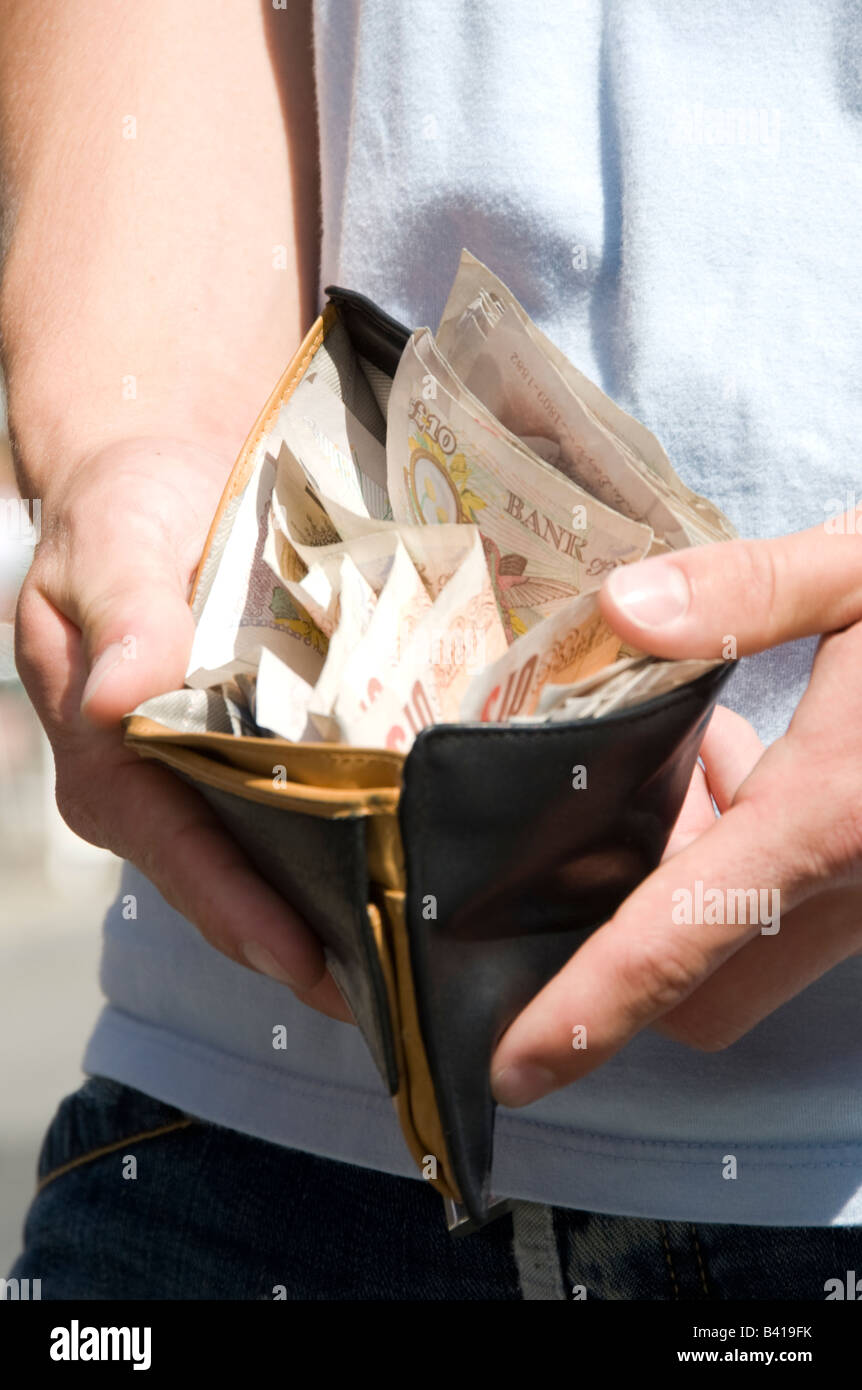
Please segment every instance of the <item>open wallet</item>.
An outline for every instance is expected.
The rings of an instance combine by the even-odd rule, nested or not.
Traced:
[[[594,606],[601,575],[614,564],[736,534],[716,507],[684,488],[654,437],[572,367],[489,270],[464,252],[459,300],[443,314],[437,349],[428,329],[411,332],[362,295],[336,287],[269,398],[235,464],[210,531],[191,597],[197,632],[185,689],[149,700],[125,719],[126,742],[197,788],[261,874],[314,929],[394,1104],[403,1136],[420,1170],[444,1198],[450,1230],[474,1230],[507,1206],[491,1190],[494,1114],[489,1062],[506,1027],[659,862],[683,802],[713,706],[733,660],[661,662],[620,646]],[[403,540],[426,589],[443,601],[446,579],[415,537],[436,541],[435,524],[460,565],[473,565],[494,632],[481,652],[460,643],[473,665],[460,685],[460,715],[423,679],[401,678],[404,654],[356,691],[344,675],[363,653],[368,613],[340,652],[341,692],[325,706],[320,695],[349,605],[343,539],[349,534],[370,606],[381,610]],[[464,440],[481,423],[476,445],[536,471],[547,504],[530,508],[511,483],[495,494]],[[539,577],[512,547],[513,526],[526,524],[556,551]],[[394,463],[411,514],[393,516],[380,450],[388,457],[398,428],[407,452]],[[550,506],[560,486],[587,500],[567,532]],[[275,534],[272,511],[279,493],[303,512],[303,526]],[[331,501],[338,478],[322,486],[315,447],[357,492]],[[602,555],[585,541],[604,526],[612,537]],[[297,659],[277,663],[288,635]],[[350,454],[335,439],[346,419]],[[516,357],[516,384],[499,368]]]

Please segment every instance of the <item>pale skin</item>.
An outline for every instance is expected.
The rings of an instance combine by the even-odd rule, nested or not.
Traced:
[[[340,1018],[350,1017],[310,930],[254,871],[199,798],[164,770],[147,765],[123,748],[119,719],[145,698],[182,685],[190,643],[189,587],[216,504],[242,441],[316,311],[318,211],[309,7],[302,2],[280,12],[242,0],[149,0],[145,6],[78,0],[48,7],[6,0],[0,2],[0,166],[8,248],[0,293],[0,327],[21,495],[42,500],[43,537],[17,609],[17,659],[21,677],[54,746],[59,808],[73,830],[140,866],[170,903],[231,959],[292,982],[300,998]]]
[[[55,749],[59,809],[77,832],[138,865],[209,943],[240,965],[262,969],[291,986],[302,1001],[340,1019],[350,1019],[311,931],[258,876],[193,791],[123,748],[119,720],[144,699],[182,685],[192,634],[188,592],[213,511],[243,437],[316,311],[317,177],[307,3],[271,13],[240,0],[115,5],[103,0],[69,0],[48,12],[22,0],[0,0],[0,162],[9,246],[0,291],[0,329],[21,494],[42,500],[43,538],[18,606],[18,669]],[[607,583],[601,601],[612,626],[638,647],[664,656],[717,656],[730,633],[741,656],[805,635],[824,634],[810,685],[786,736],[765,753],[749,724],[718,709],[665,860],[516,1020],[498,1046],[491,1071],[500,1101],[522,1105],[597,1068],[648,1025],[695,1049],[723,1049],[862,944],[862,816],[857,795],[862,746],[862,539],[814,530],[793,537],[709,547],[627,568],[643,595],[650,577],[674,572],[690,581],[688,612],[661,625],[625,611]],[[780,933],[761,937],[757,927],[679,926],[671,921],[672,893],[699,880],[712,886],[780,889]],[[588,1048],[570,1047],[576,1025],[586,1025]],[[286,248],[287,270],[273,267],[276,246]]]
[[[634,601],[626,612],[620,580],[604,584],[603,613],[625,639],[661,657],[718,657],[728,635],[735,637],[739,657],[806,636],[822,634],[810,682],[785,735],[765,751],[750,724],[727,709],[718,708],[701,747],[704,769],[698,768],[663,861],[509,1027],[494,1056],[494,1092],[503,1103],[522,1106],[597,1069],[648,1025],[690,1047],[713,1052],[727,1047],[827,970],[862,949],[862,682],[862,538],[851,513],[839,535],[820,527],[768,541],[741,541],[694,549],[629,567],[623,581]],[[673,893],[698,881],[710,887],[780,890],[780,926],[776,935],[762,935],[759,925],[681,925],[672,918]],[[587,1047],[572,1047],[574,1026],[585,1024]],[[673,615],[673,595],[686,602],[685,612]],[[706,792],[710,791],[722,815],[716,818]]]

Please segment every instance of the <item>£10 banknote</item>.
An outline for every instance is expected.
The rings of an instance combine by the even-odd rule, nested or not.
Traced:
[[[465,250],[436,335],[422,327],[410,334],[392,379],[357,354],[339,323],[326,338],[306,375],[278,411],[213,562],[199,607],[187,685],[220,690],[258,730],[295,741],[334,742],[407,751],[421,729],[432,723],[520,723],[592,718],[649,700],[699,676],[715,662],[656,660],[625,647],[603,619],[597,595],[604,577],[618,566],[683,547],[734,538],[734,527],[715,505],[683,484],[656,438],[589,381],[543,333],[494,273]]]

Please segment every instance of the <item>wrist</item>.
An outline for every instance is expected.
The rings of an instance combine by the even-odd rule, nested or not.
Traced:
[[[87,547],[117,524],[148,536],[147,545],[179,536],[189,564],[193,566],[235,459],[225,447],[163,433],[115,440],[64,460],[64,466],[38,477],[38,470],[19,469],[21,495],[38,507],[39,538],[43,557],[74,557],[82,545]]]
[[[185,594],[197,564],[233,461],[221,449],[210,449],[188,439],[150,436],[117,441],[77,460],[61,478],[53,477],[44,493],[38,493],[39,543],[33,570],[38,569],[40,586],[56,596],[75,594],[103,584],[112,571],[127,577],[130,568],[139,567],[148,556],[159,555],[158,569],[162,579],[172,578]],[[75,610],[64,608],[62,596],[58,603],[72,620],[78,622]]]
[[[77,323],[67,311],[47,314],[21,294],[21,275],[10,275],[7,268],[0,291],[0,320],[10,435],[14,441],[17,478],[23,494],[41,496],[61,486],[80,462],[125,440],[140,438],[180,439],[194,442],[233,461],[295,345],[284,336],[278,302],[232,322],[206,321],[183,308],[151,302],[149,322],[119,306],[113,321],[94,307]]]
[[[139,441],[147,441],[155,454],[162,452],[168,469],[172,454],[195,452],[211,477],[225,479],[272,383],[262,381],[258,388],[238,391],[234,383],[221,383],[221,391],[209,380],[206,394],[173,381],[157,388],[150,379],[149,399],[136,393],[136,381],[125,382],[126,397],[110,400],[103,395],[90,394],[85,399],[61,379],[50,386],[24,381],[12,373],[7,383],[9,432],[13,443],[17,480],[24,497],[54,498],[68,492],[76,475],[95,458],[124,455]]]

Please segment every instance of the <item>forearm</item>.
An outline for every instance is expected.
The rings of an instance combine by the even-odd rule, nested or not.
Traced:
[[[66,0],[62,7],[34,7],[30,0],[3,0],[0,7],[0,144],[7,250],[0,294],[0,324],[11,421],[27,489],[34,495],[94,452],[116,441],[150,435],[174,435],[233,453],[310,318],[316,288],[317,184],[310,36],[305,0],[264,20],[262,7],[247,1],[155,0],[133,6],[101,0]],[[270,44],[283,54],[282,82],[277,81]]]

